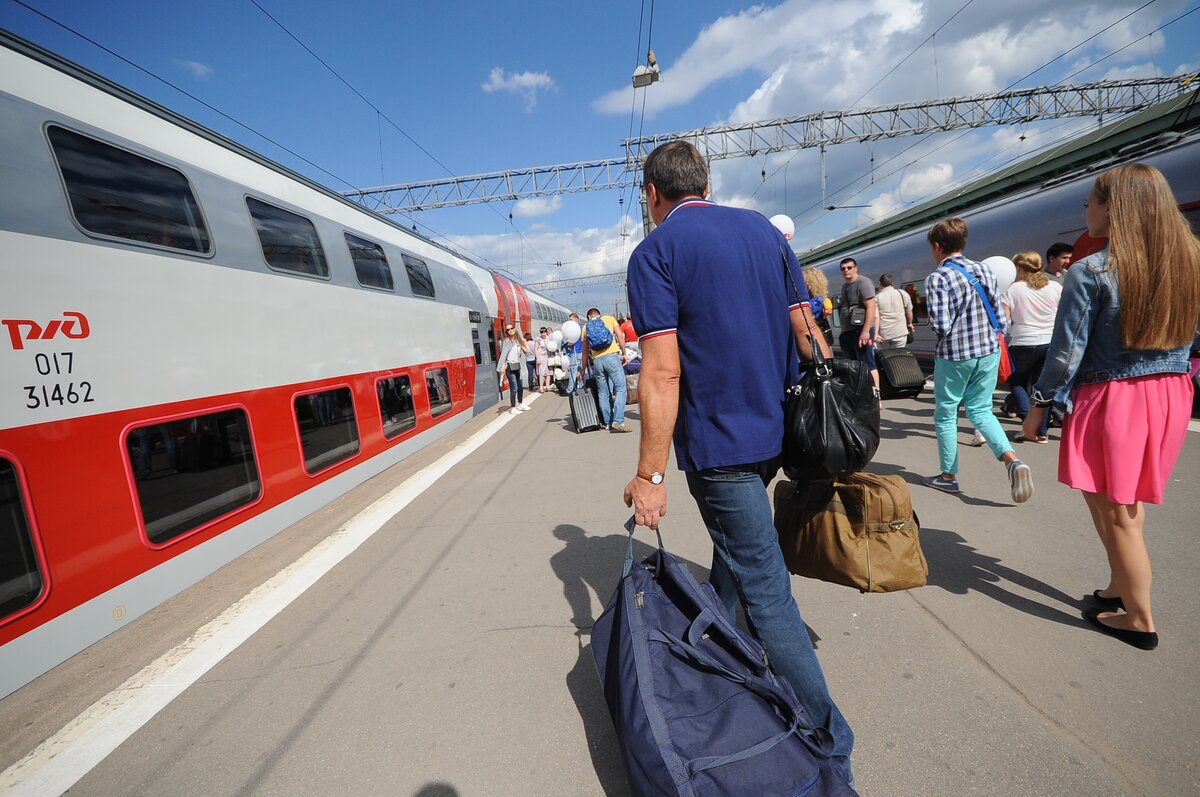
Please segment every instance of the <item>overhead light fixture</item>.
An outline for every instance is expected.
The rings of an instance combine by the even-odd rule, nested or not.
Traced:
[[[632,81],[634,89],[647,87],[660,79],[660,71],[653,50],[648,51],[648,65],[639,65],[635,70],[632,77]]]

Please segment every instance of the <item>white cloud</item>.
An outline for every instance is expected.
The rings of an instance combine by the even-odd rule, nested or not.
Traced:
[[[534,197],[522,199],[515,203],[512,209],[513,217],[533,217],[551,214],[557,211],[562,207],[563,201],[560,194],[548,197]]]
[[[488,80],[481,85],[482,90],[488,93],[500,91],[507,92],[521,96],[524,100],[526,112],[531,112],[536,105],[539,92],[554,89],[555,83],[547,72],[532,72],[508,73],[500,67],[494,67],[489,74]]]
[[[195,78],[203,80],[209,77],[214,73],[214,69],[207,65],[197,61],[184,59],[176,59],[175,64],[180,67],[191,73]]]

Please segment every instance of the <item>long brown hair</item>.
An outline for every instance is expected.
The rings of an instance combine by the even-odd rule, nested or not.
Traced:
[[[1023,281],[1032,289],[1041,289],[1049,283],[1049,278],[1044,271],[1041,255],[1035,251],[1027,250],[1013,255],[1012,260],[1014,264],[1019,270],[1017,281]]]
[[[1197,316],[1200,311],[1200,245],[1178,207],[1169,185],[1160,171],[1146,164],[1134,163],[1116,167],[1099,175],[1094,186],[1095,197],[1108,207],[1110,229],[1108,267],[1115,271],[1119,293],[1121,330],[1125,345],[1132,349],[1166,350],[1188,345],[1195,335]]]

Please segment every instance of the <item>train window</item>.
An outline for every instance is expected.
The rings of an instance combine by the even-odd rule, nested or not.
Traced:
[[[155,545],[163,544],[257,500],[261,491],[247,415],[243,409],[226,409],[219,412],[135,428],[127,435],[125,444],[148,540]]]
[[[0,458],[0,618],[10,615],[34,603],[42,592],[44,583],[14,464]]]
[[[197,253],[209,253],[210,239],[196,199],[186,177],[178,170],[152,161],[135,154],[57,126],[50,126],[47,132],[69,199],[74,218],[82,228],[91,233]]]
[[[389,291],[394,289],[392,273],[382,248],[379,244],[345,232],[345,239],[355,267],[359,283],[364,286]]]
[[[452,401],[449,384],[447,369],[443,367],[427,370],[425,375],[431,410],[431,415],[435,417],[448,411],[452,408]]]
[[[251,197],[246,197],[246,203],[253,220],[267,264],[274,269],[325,278],[329,277],[329,268],[316,230],[310,219],[271,205]]]
[[[491,353],[492,361],[499,361],[500,353],[496,331],[493,325],[489,324],[488,331],[488,346]]]
[[[294,398],[294,410],[306,471],[312,475],[358,454],[360,449],[359,439],[352,395],[349,387],[338,387],[333,389],[299,395]]]
[[[435,298],[435,290],[429,270],[425,262],[419,259],[402,253],[402,259],[407,271],[411,288],[414,295]]]
[[[476,328],[472,328],[472,339],[474,350],[476,365],[483,365],[483,353],[480,339],[479,330]]]
[[[391,439],[416,425],[416,417],[412,394],[411,381],[408,376],[398,376],[379,379],[376,383],[376,387],[385,437]]]
[[[913,325],[929,324],[928,315],[927,302],[925,294],[925,289],[923,281],[903,283],[899,288],[908,294],[913,306]]]

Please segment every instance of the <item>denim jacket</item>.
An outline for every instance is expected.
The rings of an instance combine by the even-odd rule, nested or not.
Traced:
[[[1065,403],[1069,413],[1072,404],[1068,394],[1071,388],[1078,385],[1167,373],[1188,373],[1188,346],[1167,350],[1133,350],[1125,347],[1120,326],[1117,276],[1107,268],[1107,248],[1074,264],[1067,273],[1045,365],[1034,387],[1032,398],[1036,405],[1045,406],[1055,401]]]

